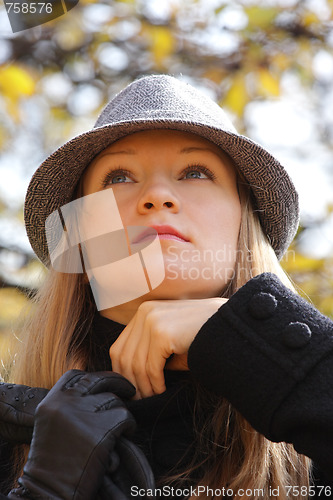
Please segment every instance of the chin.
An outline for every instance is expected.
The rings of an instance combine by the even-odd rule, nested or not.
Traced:
[[[144,301],[153,300],[179,300],[202,299],[220,296],[223,285],[219,284],[215,286],[207,286],[207,282],[205,283],[206,287],[201,285],[192,280],[173,280],[166,278],[160,285],[150,292],[142,297],[141,297]]]

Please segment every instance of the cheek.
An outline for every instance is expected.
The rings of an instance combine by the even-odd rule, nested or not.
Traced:
[[[241,207],[239,199],[231,201],[233,202],[226,204],[222,207],[221,214],[222,219],[225,225],[229,230],[230,234],[237,235],[238,238],[241,220]]]
[[[225,197],[211,197],[208,203],[202,204],[199,211],[199,215],[204,232],[219,235],[233,239],[237,239],[239,231],[241,219],[241,208],[239,199],[237,194],[237,197],[233,196]],[[200,207],[200,202],[196,205]]]

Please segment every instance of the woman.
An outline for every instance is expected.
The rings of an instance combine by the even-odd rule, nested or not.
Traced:
[[[116,479],[125,466],[120,444],[125,434],[134,444],[131,457],[138,457],[143,450],[153,471],[160,495],[210,498],[220,495],[255,498],[325,496],[329,483],[322,479],[310,488],[310,461],[303,454],[315,460],[324,470],[317,474],[333,474],[331,425],[332,421],[331,375],[332,323],[290,290],[291,286],[277,261],[287,250],[298,226],[297,194],[284,168],[263,148],[238,134],[218,106],[191,87],[168,76],[148,76],[133,83],[112,100],[102,112],[93,130],[71,140],[47,159],[34,175],[27,193],[25,215],[28,236],[38,257],[51,269],[37,299],[37,304],[11,376],[15,383],[52,389],[37,409],[30,452],[17,489],[8,494],[10,498],[104,498],[118,498],[156,494],[138,490],[138,481]],[[149,470],[143,483],[149,485]],[[133,432],[133,415],[138,428]]]

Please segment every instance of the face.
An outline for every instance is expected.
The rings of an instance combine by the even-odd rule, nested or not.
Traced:
[[[164,261],[165,277],[161,284],[140,298],[104,312],[105,315],[118,320],[117,311],[134,311],[143,300],[203,298],[219,296],[232,276],[235,264],[241,213],[235,170],[229,157],[211,142],[193,134],[171,130],[149,130],[130,135],[114,143],[99,154],[86,169],[83,179],[83,196],[112,189],[123,225],[127,226],[143,226],[154,229],[157,233]],[[149,237],[143,233],[131,242],[139,247],[147,243]]]

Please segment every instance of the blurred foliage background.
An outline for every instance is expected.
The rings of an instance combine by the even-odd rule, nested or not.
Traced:
[[[333,317],[333,205],[328,196],[326,183],[333,182],[332,152],[333,122],[333,0],[270,0],[266,1],[190,0],[80,0],[80,4],[66,14],[41,26],[14,34],[10,30],[4,7],[0,7],[0,260],[0,338],[3,355],[7,352],[12,323],[26,304],[25,291],[36,288],[44,270],[34,257],[24,234],[22,207],[28,181],[36,167],[47,155],[71,137],[90,128],[105,102],[132,80],[144,74],[165,72],[179,76],[206,92],[225,108],[240,131],[261,142],[285,162],[295,166],[290,171],[300,185],[309,160],[314,184],[319,174],[319,167],[325,171],[325,181],[315,198],[311,185],[305,192],[312,202],[304,207],[298,235],[283,264],[296,283],[322,312]],[[290,138],[270,141],[260,136],[260,125],[262,132],[268,126],[275,137],[284,131]],[[284,115],[286,103],[292,103],[300,124]],[[297,131],[307,126],[307,140],[296,142]],[[276,124],[276,135],[272,127],[280,112],[282,120]],[[260,124],[264,115],[267,124]]]

